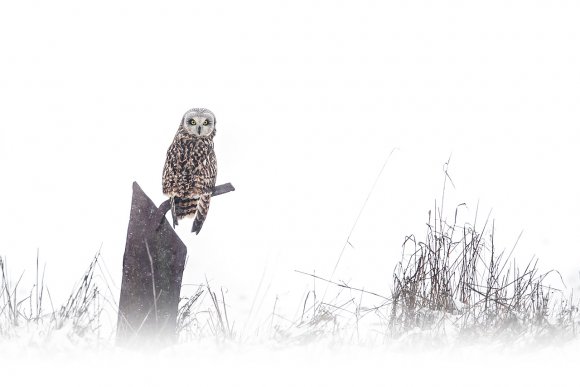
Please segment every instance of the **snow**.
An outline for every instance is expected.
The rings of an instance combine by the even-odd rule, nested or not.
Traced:
[[[3,381],[29,385],[77,385],[96,386],[128,384],[140,386],[176,385],[187,384],[277,386],[317,385],[348,386],[357,385],[380,386],[388,385],[419,386],[423,385],[444,386],[502,386],[519,385],[534,386],[557,385],[572,385],[578,377],[575,365],[580,348],[576,341],[563,346],[531,350],[509,349],[487,345],[461,347],[417,348],[400,349],[353,346],[334,347],[323,345],[296,346],[274,349],[262,346],[217,345],[213,343],[190,344],[174,347],[158,353],[147,353],[108,348],[95,352],[87,352],[77,348],[66,352],[45,349],[9,350],[2,346],[2,359]]]

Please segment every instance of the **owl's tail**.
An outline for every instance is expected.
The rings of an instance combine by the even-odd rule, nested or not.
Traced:
[[[178,219],[181,219],[189,215],[192,215],[196,213],[198,198],[193,199],[191,198],[184,198],[174,197],[175,209],[175,213]]]
[[[199,233],[207,216],[211,195],[212,194],[205,194],[194,198],[187,198],[173,197],[175,215],[177,219],[181,219],[191,215],[195,216],[192,228],[192,232]]]
[[[197,208],[195,218],[192,227],[192,232],[199,234],[200,231],[207,216],[208,211],[210,202],[211,194],[203,194],[197,202]]]

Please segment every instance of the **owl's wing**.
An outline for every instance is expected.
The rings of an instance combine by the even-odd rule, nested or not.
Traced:
[[[162,182],[162,188],[164,194],[170,194],[174,192],[176,188],[177,180],[176,172],[178,163],[177,162],[177,154],[174,143],[169,148],[167,152],[166,159],[163,171]]]
[[[215,153],[211,150],[205,163],[199,169],[199,173],[194,176],[194,184],[196,193],[199,193],[199,198],[196,207],[196,213],[192,228],[192,232],[199,233],[207,216],[208,211],[213,190],[215,186],[217,174],[217,162],[215,157]]]
[[[199,234],[207,215],[209,208],[211,196],[211,192],[210,194],[205,194],[200,196],[199,201],[198,199],[196,207],[195,218],[192,227],[192,232]]]

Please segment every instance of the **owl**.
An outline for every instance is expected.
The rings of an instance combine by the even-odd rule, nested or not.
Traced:
[[[193,216],[192,232],[199,233],[208,213],[212,192],[215,186],[217,171],[217,164],[213,140],[216,133],[215,125],[216,125],[215,115],[207,109],[201,108],[194,108],[185,112],[173,141],[167,152],[162,179],[163,193],[170,197],[171,207],[175,227],[176,220],[189,216]]]

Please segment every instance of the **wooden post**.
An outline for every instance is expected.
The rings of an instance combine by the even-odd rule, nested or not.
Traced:
[[[130,346],[135,345],[155,346],[171,344],[176,340],[176,322],[182,278],[187,253],[187,249],[164,216],[169,208],[167,200],[158,209],[153,202],[143,191],[138,184],[134,181],[130,216],[123,262],[123,273],[119,305],[116,342],[120,345]],[[228,192],[234,190],[230,183],[215,188],[214,195]]]

